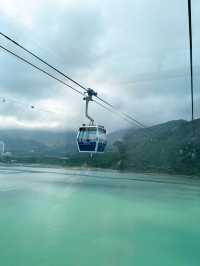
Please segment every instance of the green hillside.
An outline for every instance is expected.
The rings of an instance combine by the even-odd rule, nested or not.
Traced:
[[[143,172],[157,172],[181,174],[196,175],[200,175],[200,120],[198,119],[193,122],[189,122],[182,120],[172,121],[154,126],[149,128],[135,130],[137,129],[128,130],[124,137],[117,140],[113,143],[112,148],[102,155],[95,155],[91,159],[89,155],[81,154],[72,156],[68,162],[69,165],[83,165],[116,169],[128,171]]]
[[[169,172],[185,174],[200,174],[200,120],[198,119],[193,122],[189,122],[182,120],[172,121],[152,127],[147,129],[133,130],[127,134],[121,142],[116,142],[115,144],[118,148],[118,152],[120,156],[120,161],[118,161],[118,168],[139,171],[154,171]]]
[[[108,137],[109,146],[104,154],[97,154],[92,157],[88,154],[79,154],[76,145],[76,132],[51,132],[13,131],[0,131],[0,140],[4,141],[6,145],[6,149],[12,153],[12,159],[17,162],[28,163],[40,163],[61,164],[65,166],[83,166],[109,168],[128,171],[145,172],[157,172],[196,175],[200,175],[200,119],[190,122],[183,120],[172,121],[144,129],[129,129],[112,133]]]

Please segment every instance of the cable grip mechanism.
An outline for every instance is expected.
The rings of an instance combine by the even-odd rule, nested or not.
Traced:
[[[85,115],[88,120],[89,120],[91,125],[94,125],[94,120],[91,116],[90,117],[88,113],[89,103],[91,101],[93,101],[92,97],[95,96],[97,96],[97,92],[96,92],[92,89],[88,88],[86,92],[85,91],[86,96],[82,99],[86,101]]]

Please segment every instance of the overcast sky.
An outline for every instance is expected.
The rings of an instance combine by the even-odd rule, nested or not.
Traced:
[[[85,86],[97,90],[98,94],[117,106],[118,110],[126,112],[145,124],[150,125],[174,119],[190,119],[190,87],[187,0],[150,0],[42,0],[1,0],[0,7],[0,30],[24,45],[48,61]],[[18,101],[28,105],[21,105],[12,101],[0,102],[0,127],[14,128],[18,127],[32,128],[71,129],[77,128],[84,120],[84,103],[81,96],[43,74],[20,62],[13,57],[0,50],[0,97]],[[200,114],[198,89],[200,85],[199,75],[200,45],[199,23],[200,1],[192,0],[193,14],[194,62],[195,70],[195,114],[197,118]],[[126,122],[92,103],[90,113],[98,124],[103,124],[110,130],[122,128],[129,126]],[[0,43],[15,52],[48,70],[48,69],[0,36]],[[29,105],[35,105],[39,109],[52,111],[52,113],[29,108]]]

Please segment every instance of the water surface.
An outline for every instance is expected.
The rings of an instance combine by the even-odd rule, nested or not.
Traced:
[[[181,177],[158,175],[125,174],[109,171],[72,170],[23,167],[0,167],[0,261],[3,266],[112,266],[141,266],[145,265],[160,266],[190,266],[199,265],[200,257],[200,182],[196,179],[192,179]]]

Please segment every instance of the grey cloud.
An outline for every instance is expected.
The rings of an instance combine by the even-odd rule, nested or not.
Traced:
[[[77,72],[86,68],[91,68],[96,62],[98,56],[96,52],[96,47],[101,29],[100,22],[100,16],[98,16],[94,10],[75,10],[63,10],[55,16],[55,11],[45,12],[45,17],[43,13],[38,21],[39,29],[39,33],[36,34],[42,37],[39,41],[39,46],[34,47],[34,43],[30,43],[27,39],[32,39],[31,34],[28,32],[21,37],[20,28],[16,29],[15,25],[13,30],[12,25],[7,28],[5,26],[5,32],[19,32],[15,39],[27,44],[30,49],[54,65],[58,65],[55,58],[59,58],[63,65],[58,67],[65,70],[73,75]],[[59,87],[55,81],[45,76],[37,70],[34,70],[29,66],[8,55],[3,55],[1,52],[1,60],[3,67],[0,68],[0,76],[3,77],[1,87],[15,94],[21,95],[32,98],[35,97],[46,97],[47,93],[50,96],[54,96]],[[47,67],[32,58],[27,54],[6,41],[5,42],[1,36],[1,41],[6,47],[10,48],[22,56],[53,74],[57,77],[61,78]],[[52,60],[48,52],[56,54],[56,57]]]
[[[99,94],[116,105],[118,109],[129,113],[143,122],[151,124],[168,120],[181,118],[190,119],[190,91],[188,34],[187,13],[187,1],[177,0],[162,1],[154,0],[150,2],[146,0],[102,1],[97,0],[91,2],[86,0],[84,4],[80,1],[72,5],[61,5],[45,2],[38,15],[34,19],[34,26],[31,30],[25,29],[19,23],[11,23],[9,19],[5,17],[0,19],[2,30],[14,36],[16,40],[20,40],[28,47],[85,85],[98,90]],[[15,96],[21,99],[37,102],[42,99],[50,98],[59,100],[68,106],[68,112],[64,121],[67,127],[76,127],[82,121],[84,108],[82,100],[67,89],[41,74],[5,55],[0,52],[0,74],[1,82],[0,86],[2,94],[6,93],[10,97]],[[200,43],[198,28],[200,3],[196,0],[193,3],[194,62],[196,67],[195,78],[195,95],[196,101],[200,98],[198,90],[199,82],[199,61],[200,55],[198,47]],[[110,128],[126,127],[126,123],[96,106],[91,105],[91,113],[99,123],[103,123]],[[198,115],[197,101],[194,109]],[[36,118],[27,115],[31,120]],[[19,118],[17,111],[15,116]]]

